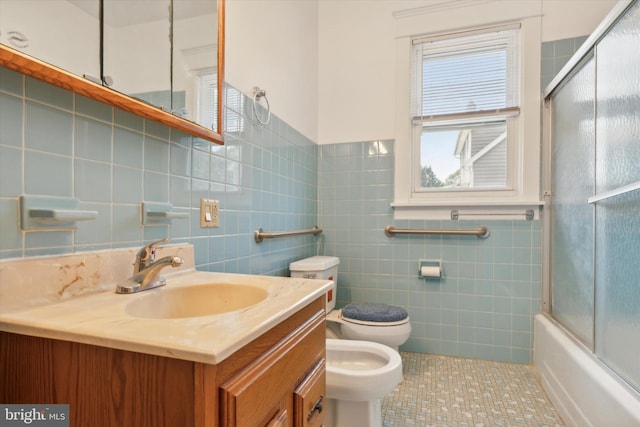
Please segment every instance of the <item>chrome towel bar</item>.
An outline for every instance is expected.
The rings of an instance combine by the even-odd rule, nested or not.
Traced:
[[[261,227],[254,231],[254,236],[256,243],[260,243],[265,239],[293,236],[310,234],[319,235],[323,230],[317,226],[312,227],[314,228],[308,229],[296,230],[288,231],[266,232],[263,231]]]
[[[456,209],[451,210],[450,216],[451,220],[459,220],[461,216],[484,216],[488,215],[503,216],[515,216],[524,215],[526,220],[531,221],[535,219],[535,213],[533,209],[526,209],[523,213],[509,212],[480,213],[469,213],[461,212]]]
[[[489,230],[485,227],[480,227],[474,230],[457,230],[435,229],[396,229],[390,225],[384,228],[385,236],[393,237],[397,234],[431,235],[474,235],[480,238],[487,238],[490,234]]]

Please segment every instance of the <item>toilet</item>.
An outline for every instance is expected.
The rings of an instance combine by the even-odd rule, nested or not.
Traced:
[[[332,280],[333,284],[326,294],[327,325],[326,356],[326,371],[327,397],[325,427],[349,427],[353,426],[382,427],[381,402],[383,397],[393,391],[402,379],[402,362],[397,348],[409,338],[411,328],[407,311],[399,307],[382,304],[350,304],[341,309],[335,309],[338,257],[316,256],[290,263],[291,277]]]
[[[365,341],[326,338],[326,389],[327,401],[324,427],[382,427],[381,401],[383,397],[392,392],[403,379],[401,358],[398,352],[387,346],[377,343]]]
[[[410,319],[406,310],[400,307],[384,304],[359,303],[349,304],[341,309],[335,309],[339,258],[328,256],[314,256],[291,263],[290,268],[291,277],[333,280],[334,283],[326,294],[327,324],[327,337],[329,338],[371,341],[386,345],[395,349],[406,342],[410,335],[411,329]]]

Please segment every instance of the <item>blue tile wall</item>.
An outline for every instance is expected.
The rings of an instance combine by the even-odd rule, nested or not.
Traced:
[[[589,36],[580,36],[582,37],[571,38],[552,41],[542,43],[541,52],[541,88],[544,89],[552,80]]]
[[[316,237],[307,236],[254,243],[253,233],[256,228],[273,231],[313,227],[317,222],[317,145],[274,116],[268,126],[258,125],[252,117],[249,99],[230,86],[225,87],[227,129],[225,146],[219,146],[175,131],[169,128],[0,67],[0,255],[1,259],[123,247],[137,247],[152,240],[170,236],[174,242],[191,242],[195,245],[197,267],[202,270],[275,275],[287,275],[290,261],[316,254]],[[22,194],[73,197],[81,200],[81,209],[99,211],[98,220],[80,223],[75,231],[23,232],[18,227],[18,197]],[[171,202],[176,210],[190,213],[189,219],[175,220],[171,225],[145,226],[140,225],[139,203],[144,200],[155,202]],[[220,228],[202,230],[199,226],[199,198],[220,200]]]
[[[339,307],[350,302],[376,302],[400,305],[409,311],[413,330],[404,350],[529,364],[532,360],[533,316],[540,312],[541,254],[541,221],[394,221],[392,213],[394,152],[393,141],[385,140],[321,146],[318,170],[321,224],[324,230],[324,254],[340,257],[337,303]],[[403,228],[474,228],[487,225],[491,233],[489,238],[445,236],[405,236],[385,237],[384,228],[388,225]],[[438,281],[418,278],[418,259],[442,259],[444,277]]]

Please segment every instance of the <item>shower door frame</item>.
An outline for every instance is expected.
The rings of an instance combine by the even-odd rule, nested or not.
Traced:
[[[545,88],[542,95],[542,163],[542,182],[544,206],[545,213],[543,217],[543,258],[546,262],[542,262],[542,311],[551,317],[551,213],[553,209],[552,200],[552,141],[551,135],[552,127],[552,105],[551,98],[555,91],[560,88],[563,82],[570,77],[577,67],[581,65],[583,60],[594,50],[597,43],[622,16],[631,5],[634,0],[620,0],[559,72]]]
[[[588,346],[552,315],[552,291],[551,287],[552,275],[552,237],[553,187],[552,183],[553,159],[553,143],[552,139],[553,121],[553,95],[586,63],[586,59],[592,54],[597,62],[597,44],[635,2],[640,0],[620,0],[606,17],[543,91],[541,106],[542,110],[542,160],[541,165],[544,208],[542,242],[542,312],[550,321],[566,333],[566,335],[624,387],[632,392],[637,394],[640,390],[623,378],[598,356],[596,349],[596,301],[594,293],[593,330],[593,346]],[[596,232],[594,228],[593,240],[595,245]],[[597,106],[597,97],[594,101]],[[594,288],[596,279],[594,275]]]

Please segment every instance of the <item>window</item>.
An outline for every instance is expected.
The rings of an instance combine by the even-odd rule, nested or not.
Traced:
[[[396,43],[396,134],[394,150],[394,199],[392,204],[395,219],[452,219],[454,210],[459,212],[459,219],[496,219],[496,213],[503,219],[525,219],[524,212],[533,208],[537,219],[540,204],[540,112],[541,108],[540,87],[541,18],[531,2],[470,2],[459,6],[410,10],[405,14],[397,14]],[[496,16],[504,18],[496,23]]]
[[[513,170],[509,168],[509,154],[516,138],[519,115],[520,75],[518,53],[519,26],[515,28],[491,29],[461,36],[413,39],[412,94],[413,98],[412,129],[412,141],[415,153],[413,171],[413,192],[418,193],[449,191],[508,190],[513,189]]]

